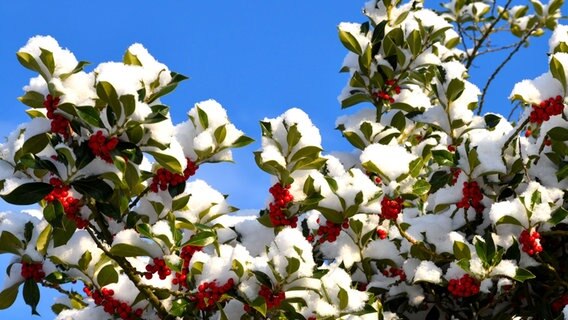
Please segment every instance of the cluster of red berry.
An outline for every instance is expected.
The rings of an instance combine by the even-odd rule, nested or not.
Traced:
[[[406,279],[406,275],[403,269],[400,269],[395,267],[391,267],[388,269],[386,269],[382,271],[382,274],[387,277],[400,277],[398,278],[402,281],[405,281]]]
[[[377,228],[376,232],[378,237],[382,240],[387,238],[388,236],[388,231],[381,228]]]
[[[153,178],[150,188],[151,192],[157,192],[160,190],[164,191],[170,186],[174,187],[182,183],[194,175],[199,167],[196,163],[192,161],[188,158],[186,158],[187,163],[183,175],[179,174],[173,173],[164,168],[159,168]]]
[[[385,195],[381,201],[381,214],[382,218],[390,220],[396,220],[399,214],[401,213],[403,200],[401,197],[399,197],[392,199],[388,197]]]
[[[183,260],[181,272],[176,272],[175,277],[171,282],[175,285],[180,285],[183,287],[188,288],[187,277],[188,272],[189,274],[189,263],[195,252],[202,250],[202,247],[188,245],[188,246],[183,247],[180,254],[180,258]]]
[[[468,274],[465,275],[458,279],[450,279],[448,285],[448,291],[456,297],[469,297],[478,294],[480,289],[480,284],[478,280],[472,277]]]
[[[153,274],[158,273],[160,280],[164,280],[165,279],[170,275],[171,275],[171,271],[170,269],[166,264],[165,260],[160,258],[153,258],[152,264],[147,264],[146,269],[145,278],[149,280],[153,278]]]
[[[467,210],[471,207],[475,210],[477,214],[481,214],[485,208],[483,204],[481,204],[481,200],[483,199],[483,195],[479,186],[477,182],[473,181],[474,182],[465,182],[462,190],[463,196],[461,200],[456,204],[458,208],[463,208]]]
[[[222,295],[226,293],[232,289],[234,285],[234,281],[231,277],[225,284],[219,286],[215,281],[209,282],[205,282],[198,286],[198,291],[194,294],[189,299],[197,304],[197,308],[204,311],[207,310],[211,310],[220,299]]]
[[[392,97],[393,93],[398,94],[400,94],[401,90],[400,86],[396,84],[398,82],[394,79],[390,79],[385,82],[385,88],[382,90],[380,90],[374,94],[376,98],[383,101],[387,101],[390,103],[394,103],[394,98]]]
[[[269,205],[269,217],[271,222],[274,227],[282,226],[286,226],[288,225],[294,228],[297,226],[297,222],[298,218],[295,216],[288,219],[283,211],[294,198],[289,191],[290,185],[283,187],[280,183],[276,183],[268,190],[272,195],[274,199]]]
[[[334,223],[329,220],[327,220],[325,225],[319,227],[317,231],[317,235],[319,236],[318,242],[321,244],[325,243],[326,241],[332,243],[336,241],[342,229],[349,229],[349,219],[345,218],[342,224],[338,224]],[[319,218],[318,221],[319,224]]]
[[[530,122],[534,123],[541,124],[545,121],[549,120],[551,116],[553,116],[561,114],[564,108],[563,96],[558,95],[554,98],[552,97],[548,99],[543,101],[539,104],[532,104],[532,110],[530,114]]]
[[[43,270],[43,266],[41,262],[22,262],[21,275],[24,279],[32,279],[36,282],[40,282],[45,276],[45,272]]]
[[[103,306],[104,311],[111,315],[117,316],[121,319],[126,320],[131,320],[140,319],[144,311],[140,308],[133,310],[129,304],[125,303],[113,298],[114,292],[112,289],[103,288],[99,291],[100,290],[92,290],[88,287],[84,287],[83,292],[84,290],[85,294],[93,299],[96,305]]]
[[[561,312],[566,305],[568,305],[568,294],[564,294],[559,298],[554,301],[551,306],[552,310],[556,313]]]
[[[96,134],[90,136],[88,143],[89,148],[94,155],[99,157],[108,163],[112,163],[111,152],[115,149],[119,142],[118,138],[114,137],[105,137],[102,131],[97,131]]]
[[[259,291],[259,296],[263,297],[266,302],[268,310],[269,309],[278,308],[283,300],[285,299],[285,292],[283,291],[276,292],[271,289],[270,287],[263,285],[262,285]]]
[[[533,229],[534,230],[523,230],[520,235],[519,241],[522,245],[522,250],[531,256],[538,253],[542,251],[543,249],[540,243],[540,235],[537,231]]]
[[[47,110],[47,118],[51,120],[51,133],[61,134],[63,137],[68,138],[70,134],[70,123],[68,119],[61,115],[54,113],[60,101],[59,97],[54,97],[49,93],[43,103],[44,106]]]
[[[70,186],[64,184],[60,179],[54,177],[50,179],[50,183],[54,188],[49,194],[44,197],[44,200],[48,202],[52,202],[56,200],[60,202],[63,207],[64,212],[67,218],[75,222],[78,229],[83,229],[88,225],[88,221],[84,220],[80,215],[81,204],[79,199],[77,199],[69,195]]]

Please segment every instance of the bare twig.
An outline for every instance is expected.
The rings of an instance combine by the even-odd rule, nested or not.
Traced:
[[[478,39],[466,64],[466,68],[469,69],[473,62],[477,54],[477,53],[480,49],[485,41],[492,32],[496,25],[500,22],[511,3],[512,1],[513,0],[508,0],[500,14],[497,17],[482,34],[480,39]]]
[[[487,93],[489,87],[493,81],[502,69],[512,58],[537,28],[537,26],[535,26],[525,34],[510,53],[494,71],[491,75],[483,88],[478,110],[477,109],[477,114],[480,115],[485,101],[485,97]]]

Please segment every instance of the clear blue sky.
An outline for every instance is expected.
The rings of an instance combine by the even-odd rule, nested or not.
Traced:
[[[260,141],[259,119],[276,116],[291,107],[302,107],[321,130],[326,151],[351,150],[334,128],[335,120],[342,112],[336,98],[347,79],[338,71],[346,51],[337,39],[336,25],[341,21],[365,22],[360,12],[364,1],[293,0],[289,1],[238,0],[230,1],[133,1],[0,1],[0,58],[3,74],[0,80],[0,136],[4,137],[20,123],[26,121],[25,107],[16,100],[33,74],[19,65],[15,53],[33,35],[51,35],[74,53],[77,59],[92,62],[91,68],[104,61],[120,61],[125,50],[132,43],[141,42],[152,55],[175,71],[191,77],[163,101],[171,107],[174,123],[185,120],[185,113],[196,102],[214,97],[226,108],[232,121],[250,137]],[[205,180],[222,192],[230,195],[229,202],[240,208],[258,208],[264,206],[270,179],[255,166],[252,154],[259,146],[258,142],[235,152],[236,164],[210,165],[199,170],[197,177]],[[518,55],[499,77],[491,91],[486,110],[507,114],[511,106],[506,99],[515,82],[537,76],[546,70],[547,34]],[[0,316],[11,316],[17,319],[31,318],[28,308],[20,298],[10,310],[0,311]],[[472,79],[481,86],[495,67],[479,64],[471,70]],[[45,320],[53,318],[50,307],[53,296],[44,290],[39,310]],[[0,274],[4,274],[8,257],[0,257]],[[10,210],[8,205],[0,201],[0,210]]]

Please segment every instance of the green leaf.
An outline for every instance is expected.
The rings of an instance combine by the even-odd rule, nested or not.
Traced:
[[[267,307],[265,299],[261,297],[257,297],[253,302],[252,300],[251,307],[252,307],[264,317],[266,316],[267,311]]]
[[[234,148],[238,148],[246,146],[254,142],[254,139],[244,135],[243,135],[233,142],[232,147]]]
[[[0,310],[4,310],[10,307],[15,301],[17,297],[20,283],[18,283],[8,288],[7,288],[0,292]]]
[[[563,87],[563,91],[566,92],[567,82],[566,73],[565,75],[564,67],[560,62],[555,56],[553,56],[550,61],[549,65],[552,76],[556,79],[561,83]]]
[[[0,254],[9,253],[11,253],[15,255],[20,255],[20,249],[23,249],[23,245],[21,241],[14,235],[11,233],[7,231],[3,231],[0,236]]]
[[[300,265],[300,261],[296,258],[286,257],[288,263],[286,267],[286,272],[289,276],[290,275],[294,273],[299,270]]]
[[[350,51],[356,53],[357,55],[361,55],[363,54],[362,49],[359,43],[354,36],[350,33],[339,29],[339,36],[340,40],[345,47]]]
[[[359,64],[360,68],[364,73],[368,75],[370,72],[373,57],[372,54],[372,46],[370,43],[366,48],[364,53],[359,57]]]
[[[413,177],[417,177],[419,176],[421,171],[425,164],[423,159],[419,157],[409,163],[409,174]]]
[[[109,264],[104,267],[98,272],[97,277],[97,282],[100,287],[103,287],[109,284],[116,283],[118,282],[119,277],[117,272],[112,264]]]
[[[535,275],[531,272],[529,270],[525,269],[518,267],[520,268],[517,268],[515,276],[512,278],[518,281],[523,282],[526,280],[532,279],[535,278]]]
[[[91,252],[87,250],[87,251],[84,252],[78,262],[79,269],[82,270],[86,270],[92,260],[92,256]]]
[[[339,304],[339,308],[340,310],[344,310],[348,305],[349,299],[347,291],[344,288],[340,287],[340,289],[338,293]]]
[[[142,66],[142,64],[136,55],[132,54],[129,50],[127,50],[124,55],[123,58],[123,63],[127,65]]]
[[[568,218],[568,210],[567,210],[562,207],[560,207],[553,212],[552,211],[551,217],[548,221],[550,224],[555,225],[559,223],[565,219],[567,216]]]
[[[204,129],[207,129],[209,126],[208,116],[206,112],[204,111],[197,105],[196,107],[198,115],[199,121],[201,125]]]
[[[466,259],[468,260],[471,259],[471,255],[469,247],[465,243],[458,241],[454,241],[453,247],[453,251],[454,255],[457,260]]]
[[[43,103],[45,99],[43,94],[33,91],[27,91],[23,96],[19,97],[18,98],[19,101],[28,106],[34,108],[44,108],[44,107]]]
[[[154,157],[154,158],[161,166],[174,173],[179,173],[180,175],[183,171],[182,166],[176,158],[172,156],[165,154],[157,152],[151,151],[146,152],[150,154]]]
[[[73,70],[67,73],[61,74],[59,77],[62,79],[60,80],[65,80],[71,76],[72,75],[81,71],[82,71],[85,66],[90,64],[89,62],[85,61],[79,61],[78,63]]]
[[[51,238],[52,232],[52,227],[49,223],[40,233],[37,240],[36,244],[36,248],[39,253],[41,254],[45,254],[47,250],[49,242]]]
[[[120,102],[118,98],[118,95],[114,87],[109,82],[103,81],[99,81],[96,86],[96,92],[99,98],[108,104],[109,104],[117,120],[122,116],[122,110]]]
[[[42,75],[45,79],[45,76],[41,70],[40,66],[31,54],[24,52],[17,52],[17,58],[21,65],[30,70],[42,73]]]
[[[406,125],[406,118],[404,114],[405,113],[398,111],[393,117],[391,121],[391,126],[397,129],[401,132],[405,130],[404,129]]]
[[[430,192],[433,193],[443,187],[449,182],[450,174],[443,171],[436,171],[431,177],[429,182],[431,186],[431,188]]]
[[[45,133],[43,133],[31,137],[26,140],[23,145],[22,150],[22,154],[30,153],[35,154],[37,154],[44,150],[50,142],[49,134]]]
[[[94,107],[88,106],[82,106],[80,107],[76,107],[76,110],[78,117],[87,123],[95,127],[102,127],[102,124],[99,113]]]
[[[449,103],[458,99],[462,94],[465,88],[464,82],[461,79],[453,78],[448,85],[448,87],[446,95],[448,102]]]
[[[217,237],[216,233],[215,233],[211,231],[202,231],[192,236],[189,240],[185,245],[189,245],[193,246],[204,247],[213,243],[216,241]]]
[[[504,224],[508,224],[517,225],[522,227],[523,226],[521,222],[520,222],[515,218],[511,216],[507,216],[507,215],[502,217],[494,224],[497,225]]]
[[[297,145],[300,140],[302,136],[297,127],[297,124],[293,124],[292,126],[288,128],[287,137],[288,151],[290,151],[293,147]]]
[[[11,204],[20,205],[29,205],[34,204],[40,201],[53,190],[53,186],[49,184],[40,182],[33,182],[31,183],[27,183],[19,186],[11,192],[9,194],[0,196],[3,199],[7,202]]]
[[[373,101],[369,95],[365,93],[357,93],[352,95],[341,101],[341,107],[344,109],[355,105],[364,102],[371,102]]]
[[[476,149],[473,149],[469,151],[468,156],[468,161],[470,168],[470,172],[474,172],[473,171],[477,166],[481,164],[480,160],[479,162],[478,154]]]
[[[151,255],[144,249],[139,247],[124,243],[120,243],[112,246],[110,253],[117,256],[124,257],[149,256]]]
[[[477,254],[481,261],[485,264],[489,264],[489,258],[487,254],[487,245],[484,240],[483,240],[479,238],[475,238],[475,240],[476,240],[474,244],[476,251]]]
[[[186,309],[188,304],[188,300],[180,298],[173,301],[171,309],[169,311],[170,314],[177,317],[181,317],[186,313]]]
[[[225,125],[223,125],[214,130],[214,136],[217,144],[221,144],[225,140],[227,131]]]
[[[127,95],[120,96],[119,100],[122,104],[124,110],[127,117],[133,114],[136,108],[136,100],[134,96],[134,95],[129,94]]]
[[[417,180],[415,184],[412,186],[413,194],[420,196],[427,194],[430,189],[431,186],[430,185],[427,181],[423,180]]]
[[[559,182],[568,177],[568,163],[563,163],[561,168],[557,171],[556,176]]]
[[[107,200],[111,197],[113,193],[113,189],[105,182],[101,178],[95,177],[89,177],[87,178],[81,179],[73,181],[71,184],[77,191],[84,195],[89,196],[98,201],[102,201],[103,202]]]
[[[231,270],[233,270],[237,276],[238,278],[242,278],[244,274],[245,271],[243,266],[241,262],[240,263],[237,259],[233,259],[232,262],[232,266]]]
[[[422,38],[419,30],[413,30],[408,36],[406,41],[411,52],[415,57],[421,52],[422,48]]]
[[[494,129],[500,122],[503,118],[497,115],[493,114],[488,114],[484,116],[484,118],[485,122],[488,129]]]
[[[31,307],[33,316],[34,315],[39,315],[39,314],[36,309],[38,304],[39,304],[40,298],[40,293],[39,288],[37,284],[34,279],[27,279],[24,283],[23,292],[24,302]]]
[[[300,149],[294,153],[291,159],[291,163],[299,160],[303,158],[315,159],[318,158],[322,150],[322,149],[316,146],[307,146]]]
[[[451,152],[447,150],[441,149],[437,149],[439,150],[432,150],[432,155],[434,160],[438,165],[443,166],[452,166],[454,163],[454,153]]]
[[[40,57],[40,59],[42,62],[46,67],[50,74],[53,75],[53,74],[55,70],[55,63],[54,59],[53,54],[52,52],[42,48],[40,48],[41,52]]]
[[[72,237],[76,230],[76,226],[75,222],[66,218],[61,220],[61,227],[54,227],[53,232],[53,241],[54,247],[58,247],[67,244],[70,238]]]
[[[361,150],[363,150],[367,147],[365,143],[357,133],[350,131],[343,131],[343,136],[355,147]]]
[[[568,139],[568,130],[567,128],[559,127],[555,127],[553,128],[547,132],[547,134],[551,139],[559,141],[567,141]]]

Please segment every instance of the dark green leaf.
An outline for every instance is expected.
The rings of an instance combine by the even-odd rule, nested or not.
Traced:
[[[40,201],[48,194],[53,190],[53,186],[49,184],[40,182],[31,182],[19,186],[11,192],[9,194],[0,196],[7,202],[11,204],[20,205],[27,205],[34,204]]]
[[[94,107],[88,106],[82,106],[80,107],[76,107],[76,111],[78,116],[84,121],[88,124],[89,124],[95,127],[102,127],[102,124],[99,113]]]
[[[532,279],[535,278],[535,275],[531,272],[529,270],[525,269],[518,267],[520,268],[517,268],[515,276],[512,278],[518,281],[523,282],[526,280]]]
[[[105,182],[101,178],[95,177],[89,177],[87,178],[81,179],[73,181],[71,184],[77,191],[84,195],[89,196],[98,201],[104,201],[108,200],[113,193],[113,189]]]
[[[32,313],[34,315],[39,315],[39,314],[36,309],[38,304],[39,304],[40,298],[40,293],[39,288],[37,284],[34,279],[27,279],[24,283],[23,291],[23,295],[25,303],[31,307]]]
[[[117,256],[124,257],[149,256],[151,255],[144,249],[139,247],[124,243],[120,243],[112,246],[110,253]]]
[[[21,241],[14,235],[11,233],[7,231],[3,231],[0,236],[0,254],[9,253],[11,253],[15,255],[20,255],[20,249],[23,249],[23,245]]]
[[[34,108],[44,108],[43,101],[44,103],[44,95],[40,93],[33,91],[27,91],[24,95],[18,98],[19,101],[28,106]]]
[[[203,247],[211,244],[214,243],[217,238],[217,236],[214,232],[210,231],[202,231],[192,236],[190,239],[185,245],[189,245],[194,246]]]
[[[7,288],[0,292],[0,310],[4,310],[10,307],[15,301],[17,297],[20,283],[18,283],[8,288]]]

